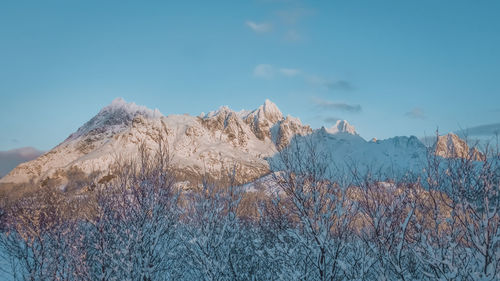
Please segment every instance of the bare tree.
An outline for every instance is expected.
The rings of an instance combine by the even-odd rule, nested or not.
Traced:
[[[11,265],[12,278],[16,280],[324,280],[499,280],[500,267],[499,179],[500,178],[499,152],[485,153],[483,158],[468,152],[468,157],[443,158],[430,152],[424,172],[412,171],[390,177],[379,172],[352,169],[350,174],[334,172],[327,153],[319,150],[312,141],[293,142],[271,161],[272,167],[278,171],[272,174],[273,180],[264,183],[264,191],[242,205],[246,186],[237,186],[234,180],[235,170],[227,178],[227,182],[205,182],[199,187],[181,191],[176,186],[167,144],[160,136],[156,150],[141,144],[138,158],[117,162],[105,177],[95,181],[83,196],[70,197],[64,191],[46,186],[14,203],[3,204],[0,214],[0,253]],[[87,204],[84,212],[79,212],[77,206]],[[245,214],[256,206],[258,213]],[[83,179],[79,185],[90,181]]]
[[[178,207],[179,197],[179,192],[174,185],[174,178],[171,169],[168,151],[164,143],[159,142],[158,151],[150,152],[144,144],[139,147],[139,158],[127,163],[120,163],[114,173],[114,177],[111,181],[96,188],[96,196],[97,206],[95,219],[89,221],[88,226],[91,236],[88,253],[94,280],[160,280],[175,279],[175,260],[174,253],[179,241],[175,238],[179,213]]]
[[[336,177],[329,171],[325,156],[320,153],[312,143],[307,141],[280,152],[278,165],[283,171],[275,176],[275,181],[284,197],[285,201],[282,205],[296,226],[287,232],[290,240],[296,243],[294,251],[288,251],[295,255],[294,259],[298,259],[303,263],[298,267],[303,269],[301,273],[294,272],[300,276],[289,276],[293,278],[323,280],[337,280],[342,273],[341,256],[345,254],[347,238],[352,232],[354,204],[347,197],[348,184],[342,176]],[[275,201],[280,200],[279,194]]]
[[[247,254],[241,251],[244,246],[240,221],[237,216],[238,208],[242,198],[242,192],[241,187],[234,186],[235,170],[228,177],[229,181],[225,184],[221,183],[215,184],[204,180],[200,189],[191,191],[186,197],[186,219],[187,223],[186,234],[184,238],[185,248],[190,257],[188,261],[193,270],[191,278],[207,280],[245,280],[248,273],[242,265]]]
[[[43,187],[39,191],[14,203],[9,207],[6,225],[6,231],[1,235],[0,244],[10,257],[13,275],[16,279],[25,280],[78,280],[75,276],[77,269],[72,267],[76,257],[71,254],[75,246],[72,234],[73,227],[75,222],[71,217],[73,211],[64,196],[57,190]]]
[[[500,178],[500,164],[497,152],[476,162],[471,157],[452,159],[448,161],[445,173],[447,180],[442,188],[449,193],[453,202],[453,213],[461,227],[463,232],[460,242],[465,248],[471,260],[469,273],[471,279],[494,280],[500,276],[500,198],[499,190]]]

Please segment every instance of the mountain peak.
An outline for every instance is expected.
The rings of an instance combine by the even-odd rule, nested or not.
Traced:
[[[274,103],[268,99],[266,99],[263,105],[261,105],[257,110],[257,114],[259,115],[259,119],[262,115],[263,116],[272,123],[274,123],[278,121],[283,119],[283,115],[275,103]]]
[[[272,126],[278,122],[283,120],[283,115],[276,105],[272,102],[270,100],[266,99],[263,105],[252,111],[247,113],[248,112],[243,111],[242,114],[247,114],[246,116],[242,116],[242,119],[248,124],[249,124],[252,130],[257,137],[262,140],[267,137],[270,137],[270,130]]]
[[[263,105],[263,107],[265,111],[274,112],[281,112],[275,103],[274,103],[268,99],[266,99]]]
[[[337,120],[335,124],[331,127],[325,130],[330,134],[345,133],[355,135],[357,135],[357,133],[354,127],[345,120]]]
[[[224,106],[220,106],[219,109],[212,111],[208,112],[207,114],[203,114],[203,112],[200,116],[203,118],[209,118],[214,117],[220,114],[222,114],[226,115],[229,113],[233,112],[234,111],[227,106],[225,104]]]
[[[133,102],[126,102],[123,98],[119,97],[113,100],[110,105],[106,106],[100,111],[98,115],[107,113],[108,112],[122,112],[126,114],[131,116],[142,115],[148,118],[158,118],[163,116],[158,109],[153,109],[155,110],[150,109],[145,106],[138,105]]]
[[[484,156],[475,148],[469,148],[467,142],[455,134],[449,133],[443,136],[439,136],[434,146],[435,154],[442,157],[447,158],[466,158],[471,155],[473,160],[481,160]]]
[[[134,118],[139,115],[151,119],[161,118],[163,116],[157,108],[153,110],[146,107],[138,105],[132,102],[128,103],[121,97],[115,99],[107,106],[101,109],[99,113],[77,130],[78,131],[69,137],[70,139],[91,133],[100,133],[109,130],[116,131],[120,129],[120,127],[126,126],[131,123]]]

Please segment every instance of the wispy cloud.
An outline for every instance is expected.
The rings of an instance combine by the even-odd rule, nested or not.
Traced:
[[[316,105],[320,108],[325,110],[340,111],[355,113],[358,113],[362,111],[361,105],[357,104],[350,104],[342,102],[335,102],[316,98],[316,99],[313,100]]]
[[[272,30],[272,25],[269,23],[259,23],[252,21],[247,21],[245,22],[246,26],[247,26],[255,32],[258,33],[263,33],[268,32]]]
[[[500,123],[494,123],[490,124],[486,124],[467,128],[462,130],[456,131],[457,135],[468,136],[491,136],[500,135]]]
[[[333,117],[325,117],[323,121],[328,124],[334,124],[339,120],[341,120],[341,118]]]
[[[345,80],[336,80],[330,79],[317,75],[306,75],[306,81],[314,86],[325,87],[326,89],[338,91],[350,91],[354,90],[354,87],[349,81]]]
[[[254,68],[253,73],[255,77],[267,79],[271,79],[278,75],[289,77],[299,76],[302,72],[298,69],[292,68],[279,68],[269,64],[259,64]]]
[[[274,77],[276,71],[275,70],[273,66],[268,64],[258,64],[254,69],[253,74],[254,76],[259,78],[270,79]]]
[[[302,72],[298,69],[288,68],[280,68],[280,73],[286,76],[292,77],[295,76],[299,75]]]
[[[405,116],[409,118],[418,119],[425,119],[426,117],[424,112],[422,108],[417,107],[415,108],[414,108],[410,111],[405,113]]]
[[[354,88],[352,84],[348,81],[344,80],[337,80],[339,81],[330,82],[326,83],[327,88],[333,90],[351,91],[355,89]]]

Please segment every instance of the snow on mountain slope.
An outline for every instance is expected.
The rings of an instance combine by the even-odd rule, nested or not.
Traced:
[[[331,128],[325,129],[327,132],[331,134],[344,133],[355,135],[357,135],[357,132],[356,132],[354,127],[351,125],[345,120],[337,120],[336,122]]]
[[[156,149],[160,136],[167,140],[175,170],[183,182],[199,179],[207,174],[215,178],[225,175],[236,166],[236,180],[241,183],[251,182],[281,168],[276,163],[278,151],[285,149],[293,149],[292,141],[300,147],[309,143],[328,160],[331,167],[343,169],[357,168],[362,172],[369,168],[387,173],[402,171],[419,172],[426,158],[427,149],[416,137],[397,137],[385,140],[366,141],[358,135],[354,127],[344,120],[340,120],[330,128],[311,129],[297,118],[289,116],[285,117],[274,103],[268,100],[255,110],[236,112],[224,106],[215,111],[197,116],[181,115],[163,115],[157,110],[152,110],[117,98],[55,148],[34,160],[20,165],[0,180],[0,183],[18,183],[51,179],[66,180],[66,172],[72,169],[78,169],[86,173],[107,174],[109,166],[118,159],[136,158],[139,145],[144,142],[149,149]]]
[[[426,159],[427,149],[416,137],[396,137],[384,140],[372,141],[366,141],[358,135],[352,130],[348,130],[353,133],[344,132],[330,133],[332,130],[322,128],[309,135],[295,138],[287,149],[293,153],[297,150],[301,150],[308,153],[312,144],[315,155],[328,166],[329,173],[334,173],[338,172],[350,174],[354,169],[361,175],[369,171],[382,176],[392,177],[402,175],[408,172],[417,174],[421,172]],[[270,159],[272,170],[279,170],[283,168],[283,162],[278,155]],[[292,163],[292,166],[299,166]]]
[[[134,103],[128,103],[121,98],[114,99],[111,104],[105,107],[94,117],[77,130],[78,131],[68,137],[69,140],[74,139],[86,135],[104,136],[121,132],[124,129],[131,123],[136,116],[140,115],[149,119],[158,119],[164,116],[157,109],[153,110],[143,106],[139,106]]]
[[[206,172],[213,176],[222,175],[237,166],[237,180],[244,182],[253,180],[269,172],[269,166],[265,158],[274,155],[280,147],[273,140],[278,140],[283,147],[293,134],[310,132],[309,127],[301,124],[299,120],[291,117],[284,118],[276,105],[268,100],[255,111],[237,113],[226,107],[202,116],[174,115],[164,116],[157,110],[151,110],[117,98],[59,145],[35,160],[20,165],[7,175],[0,182],[20,183],[32,180],[39,181],[49,178],[58,178],[64,181],[65,171],[75,167],[87,173],[104,171],[117,159],[137,156],[138,146],[143,142],[150,148],[155,149],[161,134],[165,137],[173,156],[173,163],[183,178],[201,178]]]

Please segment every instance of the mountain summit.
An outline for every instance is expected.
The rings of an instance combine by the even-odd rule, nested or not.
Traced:
[[[434,150],[435,154],[444,158],[467,158],[470,156],[474,160],[480,160],[484,158],[484,155],[475,148],[469,148],[467,142],[463,140],[455,134],[451,133],[442,136],[438,136],[437,141],[434,145]]]
[[[108,131],[112,134],[120,131],[128,126],[136,116],[142,116],[149,119],[154,119],[163,117],[163,116],[158,109],[152,110],[144,106],[140,106],[133,103],[127,103],[123,98],[117,98],[111,102],[111,104],[103,108],[99,113],[77,130],[74,134],[70,135],[69,139],[77,138],[83,135],[95,135]]]
[[[348,134],[357,135],[357,133],[354,127],[345,120],[337,120],[335,124],[331,127],[326,129],[327,132],[331,134],[345,133]]]
[[[236,181],[240,183],[251,182],[275,170],[271,163],[279,152],[290,147],[300,147],[307,142],[328,158],[332,167],[350,167],[354,164],[367,167],[377,168],[398,166],[402,169],[418,171],[420,162],[424,162],[427,151],[426,147],[415,137],[398,137],[368,142],[358,135],[354,127],[345,120],[339,120],[330,128],[311,129],[308,125],[303,125],[298,118],[290,116],[285,117],[275,104],[267,100],[255,110],[235,112],[226,105],[215,111],[197,116],[181,115],[163,115],[158,109],[153,110],[116,98],[111,104],[105,107],[95,116],[53,149],[34,160],[21,164],[0,180],[0,183],[52,182],[63,188],[67,185],[69,176],[76,174],[92,174],[104,178],[109,172],[109,167],[119,159],[137,159],[139,145],[145,144],[150,150],[156,149],[160,140],[165,141],[172,156],[173,169],[178,180],[192,184],[198,184],[203,177],[221,178],[236,167]],[[449,142],[453,144],[455,153],[459,157],[469,149],[455,136],[449,136],[437,142],[435,154],[449,158]],[[289,144],[295,141],[299,146]]]
[[[64,185],[69,170],[77,170],[86,173],[104,172],[116,159],[131,158],[137,156],[138,146],[143,143],[153,150],[160,138],[165,139],[173,156],[173,160],[179,179],[192,181],[200,178],[207,174],[216,177],[225,174],[237,164],[238,168],[237,180],[244,182],[253,180],[269,172],[269,166],[265,158],[273,155],[288,144],[291,138],[297,134],[306,134],[312,131],[309,126],[305,126],[296,118],[290,117],[284,118],[281,112],[275,104],[267,100],[255,110],[235,112],[226,106],[205,115],[196,116],[182,115],[171,115],[165,116],[157,110],[152,110],[134,103],[128,103],[120,98],[112,102],[55,148],[35,160],[20,165],[3,178],[0,182],[20,183],[32,180],[36,181],[55,180]]]

